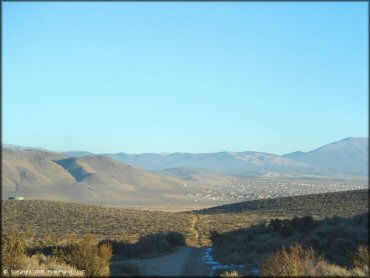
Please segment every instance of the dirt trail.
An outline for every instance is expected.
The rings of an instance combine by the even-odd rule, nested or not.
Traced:
[[[179,247],[175,252],[160,257],[149,259],[132,259],[130,260],[111,262],[111,272],[112,276],[120,276],[121,272],[120,271],[121,267],[124,263],[128,263],[138,267],[143,276],[207,276],[209,272],[209,269],[207,265],[202,259],[203,248]]]
[[[206,249],[202,248],[202,236],[199,230],[199,225],[200,221],[199,216],[195,214],[191,224],[190,229],[193,235],[192,240],[192,245],[195,247],[180,247],[173,253],[150,259],[134,259],[122,261],[116,261],[111,263],[111,272],[112,276],[120,276],[123,264],[128,263],[138,267],[143,276],[200,276],[202,277],[207,276],[210,270],[209,267],[202,258]]]
[[[199,216],[195,214],[193,219],[192,222],[191,230],[194,235],[195,243],[196,243],[196,247],[198,247],[198,248],[202,246],[201,241],[201,236],[199,232],[199,228],[198,226],[199,220]]]

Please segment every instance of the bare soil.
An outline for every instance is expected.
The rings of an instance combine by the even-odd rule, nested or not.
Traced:
[[[120,261],[115,261],[111,263],[111,276],[120,276],[122,273],[120,267],[128,263],[139,268],[143,276],[160,276],[158,277],[166,276],[207,276],[209,269],[205,262],[201,258],[203,249],[199,248],[179,247],[175,252],[155,258],[147,259],[135,259]]]

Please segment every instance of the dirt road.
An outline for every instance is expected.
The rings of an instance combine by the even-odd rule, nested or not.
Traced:
[[[192,251],[183,270],[182,276],[197,276],[204,277],[208,275],[210,271],[209,266],[202,260],[202,256],[204,252],[204,248],[192,248]]]
[[[179,247],[176,252],[155,258],[149,259],[135,259],[124,261],[138,267],[143,276],[207,276],[209,272],[209,269],[207,265],[202,259],[202,254],[204,250],[201,248]],[[125,262],[116,261],[111,263],[111,268],[112,276],[120,276],[120,265]]]
[[[202,248],[202,237],[199,231],[199,215],[194,215],[190,229],[193,235],[193,247],[180,247],[173,253],[150,259],[136,259],[126,260],[122,262],[118,261],[111,263],[111,272],[112,276],[120,276],[122,267],[123,264],[128,263],[137,267],[143,276],[208,276],[210,269],[206,262],[202,258],[206,249]]]

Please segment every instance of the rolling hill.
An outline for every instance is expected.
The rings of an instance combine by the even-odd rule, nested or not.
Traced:
[[[99,155],[80,151],[60,153],[38,148],[20,147],[12,145],[3,145],[3,154],[2,191],[4,199],[12,195],[22,195],[29,199],[42,199],[78,202],[82,203],[140,207],[155,207],[200,208],[215,205],[210,199],[193,197],[200,193],[206,196],[209,188],[229,184],[248,184],[251,179],[270,180],[315,179],[319,183],[321,179],[362,180],[367,180],[368,154],[368,138],[347,138],[340,141],[323,146],[310,152],[295,152],[281,156],[272,154],[257,152],[226,152],[193,154],[189,153],[149,154],[128,155],[123,153]],[[218,204],[227,204],[227,199],[222,199]]]
[[[316,194],[312,194],[301,196],[295,196],[256,200],[236,203],[223,205],[195,211],[193,212],[204,214],[244,213],[251,213],[260,212],[285,215],[298,215],[303,216],[307,215],[326,216],[340,215],[345,216],[352,216],[363,212],[368,211],[369,201],[369,189],[364,189],[362,190],[356,190]]]
[[[141,236],[153,233],[175,231],[182,233],[187,237],[193,236],[192,225],[195,218],[198,222],[198,230],[205,243],[208,241],[212,230],[222,233],[241,228],[245,228],[258,223],[262,220],[268,220],[275,217],[291,218],[297,215],[303,216],[308,215],[314,215],[323,218],[335,215],[347,217],[352,217],[357,214],[368,212],[368,190],[353,190],[355,191],[308,195],[303,197],[306,201],[302,202],[302,196],[272,199],[266,199],[233,204],[221,207],[216,207],[204,210],[190,211],[186,213],[137,210],[114,207],[109,207],[52,201],[38,200],[12,201],[8,200],[2,201],[2,224],[5,233],[31,224],[35,233],[44,239],[50,236],[60,236],[66,234],[75,233],[81,235],[93,233],[102,238],[132,238],[137,239]]]
[[[69,157],[63,154],[32,149],[28,150],[3,149],[3,161],[2,187],[3,199],[15,194],[24,196],[28,199],[42,199],[72,201],[83,203],[134,206],[144,206],[150,203],[165,206],[185,204],[193,201],[183,196],[189,190],[183,186],[186,182],[194,193],[203,189],[203,184],[184,181],[175,177],[163,176],[141,170],[108,157],[100,155],[81,157]]]
[[[353,138],[349,137],[334,143],[328,144],[309,152],[295,152],[284,155],[284,157],[316,166],[329,173],[336,174],[361,175],[366,176],[368,175],[368,156],[369,152],[368,143],[368,138]]]

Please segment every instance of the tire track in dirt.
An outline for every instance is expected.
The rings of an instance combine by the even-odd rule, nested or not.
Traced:
[[[196,242],[196,247],[200,248],[203,247],[202,240],[202,234],[200,231],[199,227],[200,223],[200,219],[199,215],[195,214],[193,219],[192,222],[191,228],[190,228],[194,236],[193,235],[195,244]]]
[[[111,263],[112,276],[121,276],[122,272],[121,270],[124,263],[129,263],[139,268],[143,276],[154,276],[158,277],[169,276],[183,276],[188,277],[192,276],[199,277],[206,277],[210,270],[209,265],[203,260],[204,252],[202,241],[203,237],[199,228],[201,224],[201,219],[198,214],[194,214],[190,224],[191,240],[192,244],[187,247],[179,247],[175,252],[149,259],[136,259],[117,261]]]

